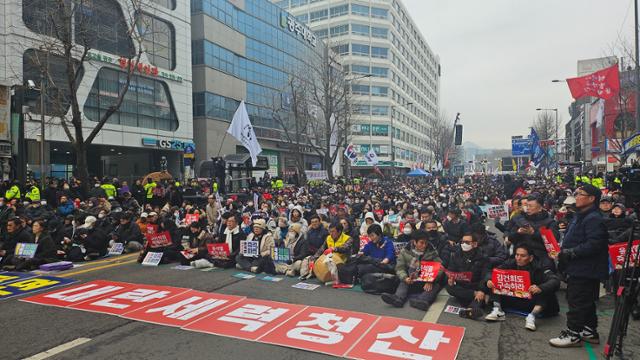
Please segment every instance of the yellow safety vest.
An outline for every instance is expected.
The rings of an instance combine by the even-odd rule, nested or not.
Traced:
[[[102,184],[101,187],[104,190],[107,197],[107,198],[116,196],[116,191],[117,191],[114,185],[110,184]]]
[[[214,193],[217,192],[218,192],[218,184],[219,183],[215,182],[213,184],[213,189]]]
[[[283,180],[279,179],[276,181],[276,185],[277,189],[282,189],[284,185],[284,184]]]
[[[621,180],[617,177],[616,177],[613,182],[617,184],[621,184],[622,183]]]
[[[32,201],[39,201],[40,199],[40,191],[38,187],[36,186],[32,186],[30,190],[26,193],[25,198],[26,198]]]
[[[17,199],[21,199],[21,195],[19,187],[15,185],[14,185],[10,187],[10,189],[5,192],[5,199],[8,200]]]

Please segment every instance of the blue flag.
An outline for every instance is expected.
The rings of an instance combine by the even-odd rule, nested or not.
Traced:
[[[540,144],[540,140],[537,133],[534,128],[531,128],[531,136],[530,134],[531,142],[531,149],[532,159],[536,167],[541,163],[545,156],[545,152],[543,148],[542,148]]]

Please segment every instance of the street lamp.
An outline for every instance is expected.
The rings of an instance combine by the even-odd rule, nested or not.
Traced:
[[[358,76],[351,78],[345,78],[345,80],[344,81],[348,84],[352,82],[364,79],[373,77],[373,75],[371,74],[363,74],[365,75]],[[345,167],[344,171],[346,176],[350,177],[351,173],[351,167],[350,162],[345,162]],[[345,147],[348,146],[349,142],[349,133],[351,130],[347,127],[345,130],[344,134],[345,138]],[[348,87],[348,85],[344,87]],[[348,90],[351,91],[351,89]]]
[[[394,116],[393,116],[395,105],[391,105],[391,114],[390,118],[391,122],[390,123],[391,129],[390,133],[391,137],[390,142],[391,151],[392,169],[392,176],[395,175],[395,159],[394,138],[395,134],[394,127]],[[408,102],[400,105],[398,106],[403,107],[405,108],[413,104],[412,102]]]
[[[27,80],[27,87],[31,90],[40,92],[40,102],[41,124],[40,149],[40,172],[41,188],[44,192],[45,188],[45,99],[45,74],[43,69],[41,75],[40,84],[40,88],[37,88],[33,80]]]
[[[556,108],[537,108],[536,111],[554,111],[555,113],[555,147],[556,159],[556,163],[557,165],[559,159],[558,148],[558,131],[559,127],[558,120],[558,109]],[[552,82],[560,82],[560,80],[552,80]]]

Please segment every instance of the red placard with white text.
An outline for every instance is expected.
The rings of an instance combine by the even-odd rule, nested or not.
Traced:
[[[529,272],[520,270],[513,270],[493,269],[492,280],[494,287],[493,292],[496,294],[509,296],[513,297],[531,299],[532,295],[528,291],[531,285],[530,275]]]
[[[445,270],[445,272],[448,278],[451,279],[458,281],[472,282],[473,273],[471,272],[455,272],[447,270]]]
[[[359,248],[361,252],[367,244],[368,244],[370,240],[368,236],[366,235],[360,235],[360,239]]]
[[[363,313],[316,307],[309,307],[304,310],[258,340],[262,342],[329,354],[340,357],[344,355],[375,322],[380,317]]]
[[[131,288],[134,284],[110,281],[98,280],[64,289],[46,293],[22,299],[21,301],[50,306],[65,307],[117,293],[123,290]]]
[[[208,244],[207,243],[207,247],[209,255],[213,258],[218,259],[226,259],[228,258],[230,254],[229,245],[226,243],[216,243],[210,244],[212,243]]]
[[[245,298],[246,297],[213,293],[209,293],[193,290],[189,290],[173,297],[159,301],[151,305],[142,307],[124,314],[121,317],[134,320],[175,327],[181,327],[219,311]]]
[[[152,235],[158,233],[158,225],[154,224],[147,224],[146,231],[147,229],[146,234],[148,235]]]
[[[560,247],[555,236],[551,230],[545,227],[541,227],[539,230],[544,243],[544,245],[549,256],[554,257],[560,252]]]
[[[190,225],[191,223],[199,221],[199,213],[194,213],[192,214],[186,214],[185,219],[185,223],[186,225]]]
[[[181,293],[188,291],[189,289],[164,286],[148,285],[135,285],[116,293],[70,306],[69,307],[75,309],[85,311],[118,315],[126,313],[147,305],[153,304],[164,299],[170,298]]]
[[[157,248],[166,247],[172,245],[171,235],[167,230],[162,232],[153,234],[148,234],[146,235],[148,247],[153,248]]]
[[[429,359],[446,360],[456,359],[464,333],[464,328],[404,319],[385,317],[381,317],[366,334],[345,356],[350,358],[372,360],[391,360],[404,359],[425,360]]]
[[[438,262],[422,261],[420,265],[420,271],[418,277],[414,280],[418,281],[431,282],[435,281],[436,278],[441,267],[441,263]]]
[[[192,331],[201,332],[236,338],[240,338],[250,340],[256,340],[265,334],[292,317],[305,308],[306,306],[270,301],[251,299],[245,299],[221,311],[214,314],[197,320],[183,327],[183,329]]]
[[[611,263],[614,269],[619,270],[624,266],[624,261],[626,253],[627,246],[626,242],[617,244],[609,245],[609,252]],[[635,240],[632,244],[632,250],[630,258],[630,265],[632,266],[635,262],[638,255],[638,249],[640,245],[640,240]]]

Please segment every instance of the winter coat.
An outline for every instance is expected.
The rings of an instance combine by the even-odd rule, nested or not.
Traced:
[[[120,243],[127,244],[132,241],[138,242],[142,244],[143,242],[143,236],[137,224],[133,222],[130,222],[126,224],[120,224],[115,228],[114,232],[117,237],[116,241]]]
[[[511,220],[513,226],[508,234],[509,240],[515,247],[521,243],[527,244],[532,252],[538,259],[542,259],[548,256],[542,237],[539,231],[541,227],[546,227],[552,231],[556,239],[560,239],[560,235],[556,221],[545,211],[540,212],[532,215],[524,214],[519,215]],[[534,234],[521,234],[517,232],[518,228],[525,226],[526,224],[530,224],[534,230]]]
[[[507,250],[503,244],[501,244],[495,236],[491,234],[487,234],[485,238],[479,242],[479,247],[487,258],[489,262],[490,267],[494,268],[501,265],[507,260],[508,256]]]
[[[595,205],[584,211],[577,213],[575,218],[568,226],[562,245],[562,250],[569,249],[574,253],[575,257],[566,261],[561,261],[561,267],[567,275],[577,277],[605,280],[608,276],[608,234],[601,215]]]
[[[263,230],[263,233],[260,239],[256,239],[256,235],[252,232],[247,236],[246,241],[259,241],[259,250],[260,256],[271,256],[271,250],[275,245],[274,239],[272,234],[266,230]]]
[[[525,267],[518,266],[515,259],[508,259],[505,263],[498,267],[498,269],[509,270],[516,270],[527,271],[530,275],[531,285],[536,285],[541,289],[543,293],[549,293],[557,291],[560,287],[560,278],[552,271],[542,265],[540,261],[534,258],[534,260]],[[488,272],[483,282],[486,287],[486,282],[492,279],[492,272]],[[489,292],[489,289],[485,289],[487,293]]]
[[[398,256],[395,268],[396,274],[400,281],[404,282],[407,277],[417,277],[420,270],[420,261],[442,262],[436,250],[433,246],[429,245],[423,254],[419,254],[414,249],[403,248]],[[444,269],[441,267],[435,281],[433,282],[438,282],[444,275]]]
[[[471,282],[468,282],[457,280],[456,283],[466,288],[471,288],[476,291],[483,290],[486,276],[491,272],[491,267],[489,259],[485,255],[480,247],[477,247],[467,252],[463,251],[460,246],[456,246],[451,249],[450,257],[447,262],[447,270],[454,272],[472,272],[472,278]]]
[[[388,259],[390,264],[395,264],[396,260],[395,251],[393,242],[390,238],[384,237],[386,238],[381,239],[377,245],[371,241],[366,244],[362,250],[362,253],[367,256],[380,260]]]

